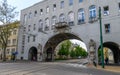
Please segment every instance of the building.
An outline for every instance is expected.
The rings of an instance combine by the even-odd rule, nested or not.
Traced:
[[[17,52],[17,41],[19,40],[17,39],[18,38],[18,27],[19,27],[20,22],[14,22],[14,23],[6,24],[10,26],[13,26],[16,25],[17,27],[15,27],[14,29],[12,29],[9,38],[8,38],[8,44],[7,44],[7,48],[6,48],[6,59],[11,60],[12,59],[12,55],[13,53]],[[0,59],[2,59],[2,53],[3,53],[2,47],[0,47]],[[6,26],[5,24],[4,26],[2,25],[3,27]],[[2,44],[0,43],[0,44]],[[0,45],[1,46],[1,45]]]
[[[98,50],[100,47],[100,35],[99,14],[99,7],[101,7],[102,12],[102,20],[103,42],[103,46],[109,48],[113,51],[114,57],[114,62],[117,63],[120,61],[120,34],[119,36],[120,31],[119,26],[120,28],[120,0],[106,0],[102,1],[98,0],[44,0],[44,1],[34,4],[34,5],[22,10],[21,13],[21,21],[20,23],[21,27],[19,35],[20,35],[18,45],[18,50],[19,52],[18,59],[31,60],[36,59],[34,60],[41,61],[48,59],[53,60],[54,60],[54,50],[55,48],[61,41],[69,39],[77,39],[82,41],[86,44],[88,52],[89,51],[90,53],[90,48],[94,51],[96,59],[97,61],[97,54]],[[95,46],[95,47],[90,47],[89,48],[89,43],[91,39],[95,42]],[[94,46],[94,45],[90,45],[93,46]]]

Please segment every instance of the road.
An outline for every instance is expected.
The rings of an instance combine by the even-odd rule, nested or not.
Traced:
[[[18,62],[16,63],[0,63],[0,75],[120,75],[119,73],[115,73],[102,70],[100,70],[93,68],[89,68],[84,65],[71,63],[65,63],[61,62],[63,63],[57,62],[43,62],[45,63],[37,62],[24,62],[20,63]]]

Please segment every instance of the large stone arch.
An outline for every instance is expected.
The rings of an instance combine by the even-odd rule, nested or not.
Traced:
[[[112,50],[113,53],[114,63],[119,63],[120,61],[120,52],[119,45],[117,43],[111,42],[104,42],[103,45],[103,47],[106,47]],[[99,51],[100,47],[100,45],[98,49]]]
[[[36,47],[32,47],[29,49],[28,56],[28,60],[33,61],[37,61],[37,52],[38,52]]]
[[[71,33],[61,33],[57,34],[48,39],[48,40],[45,45],[43,51],[44,55],[44,59],[47,59],[49,58],[48,55],[45,54],[50,53],[49,55],[51,58],[49,59],[52,59],[48,61],[53,61],[54,59],[54,51],[57,45],[61,42],[68,39],[76,39],[82,41],[84,41],[80,38],[78,38],[80,37],[76,35]],[[50,50],[50,51],[49,52],[49,50]],[[46,57],[47,57],[48,58],[46,58]]]

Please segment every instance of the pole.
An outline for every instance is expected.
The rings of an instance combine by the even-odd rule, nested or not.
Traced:
[[[99,7],[99,16],[100,28],[100,41],[101,47],[101,51],[102,63],[102,68],[104,68],[104,56],[103,53],[104,55],[103,50],[103,41],[102,30],[102,26],[101,13],[101,7]]]

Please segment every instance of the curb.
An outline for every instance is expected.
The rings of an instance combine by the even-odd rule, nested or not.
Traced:
[[[107,71],[111,72],[120,73],[120,66],[119,69],[117,65],[117,67],[112,66],[110,66],[114,68],[112,69],[111,70],[108,66],[104,68],[103,68],[100,66],[98,64],[96,68],[94,65],[89,64],[85,65],[90,68],[94,68],[95,69]],[[116,71],[116,69],[117,69],[117,70]]]

